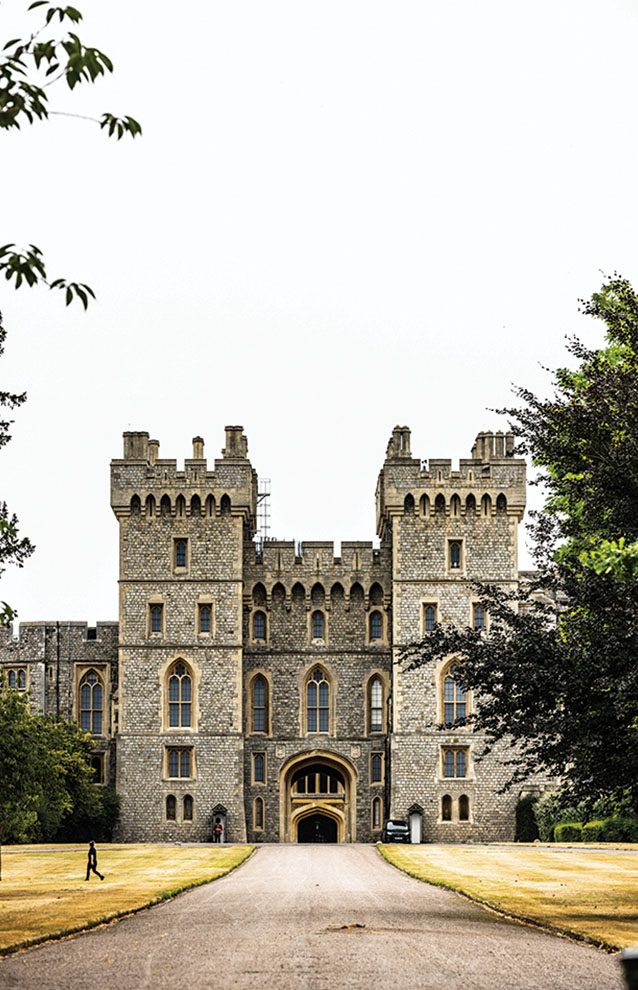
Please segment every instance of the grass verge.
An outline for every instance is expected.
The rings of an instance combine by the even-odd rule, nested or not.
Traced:
[[[152,905],[183,891],[219,878],[243,862],[253,851],[253,846],[102,845],[98,850],[98,868],[105,877],[103,882],[93,874],[88,884],[85,880],[87,850],[76,846],[16,846],[2,848],[2,880],[0,884],[0,956],[43,941],[84,930]]]
[[[417,846],[379,845],[379,850],[387,861],[417,879],[459,892],[506,915],[591,942],[603,948],[614,949],[638,945],[638,846],[624,852],[595,848],[546,849],[542,847],[441,846],[431,845]]]

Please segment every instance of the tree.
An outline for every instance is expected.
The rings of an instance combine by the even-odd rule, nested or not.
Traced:
[[[52,115],[78,115],[49,108],[48,89],[63,79],[71,91],[84,82],[95,83],[100,77],[113,72],[113,64],[108,56],[95,47],[86,47],[76,33],[67,29],[67,24],[76,25],[83,19],[80,11],[70,6],[56,6],[44,0],[36,0],[27,8],[42,17],[42,22],[28,37],[12,39],[5,43],[0,58],[0,129],[19,129],[23,124],[46,120]],[[49,278],[43,253],[36,245],[19,249],[14,242],[0,246],[0,271],[17,288],[42,284],[64,291],[67,305],[78,298],[86,310],[93,291],[88,285],[63,278]],[[135,136],[142,133],[140,124],[131,116],[118,117],[106,111],[100,118],[88,118],[118,140],[125,134]],[[56,24],[61,33],[55,34]]]
[[[63,111],[49,109],[48,88],[64,79],[71,92],[83,82],[94,83],[102,76],[113,71],[113,64],[107,55],[96,48],[85,46],[76,33],[66,29],[68,24],[76,25],[83,19],[80,11],[70,6],[56,6],[44,0],[37,0],[28,7],[28,11],[36,11],[42,22],[28,37],[12,39],[6,42],[0,56],[0,129],[20,129],[21,125],[47,120],[50,115],[67,113]],[[28,248],[18,248],[14,242],[0,246],[0,270],[14,287],[45,285],[51,289],[64,290],[67,306],[76,299],[87,309],[90,297],[95,298],[93,290],[87,284],[60,278],[49,279],[43,252],[32,243]],[[17,516],[10,513],[6,503],[0,501],[0,577],[8,564],[22,565],[35,548],[26,537],[19,537]],[[110,113],[103,113],[100,119],[88,118],[119,140],[126,132],[133,137],[141,133],[141,125],[131,116],[117,117]],[[0,406],[10,409],[18,408],[26,399],[26,393],[15,394],[0,390]],[[15,618],[16,613],[6,601],[0,603],[0,625],[7,624]],[[0,420],[0,448],[10,441],[11,420]],[[0,357],[3,353],[6,336],[0,313]],[[61,33],[55,33],[56,24]]]
[[[31,713],[28,695],[8,687],[4,674],[0,672],[0,805],[0,845],[10,842],[53,840],[72,825],[76,834],[83,823],[88,827],[95,821],[106,830],[105,817],[117,815],[117,801],[96,788],[90,760],[93,750],[92,737],[72,722],[57,722],[50,716]]]
[[[463,679],[476,698],[473,728],[486,734],[488,750],[498,740],[512,740],[510,786],[540,769],[565,782],[565,800],[594,800],[604,794],[622,795],[638,811],[638,422],[638,297],[626,280],[614,276],[584,306],[584,312],[606,323],[606,346],[589,351],[575,338],[567,346],[578,363],[576,369],[561,368],[555,374],[553,396],[543,400],[524,388],[515,390],[523,405],[504,410],[518,438],[518,452],[530,454],[546,494],[543,509],[533,515],[531,529],[537,576],[517,591],[509,594],[492,585],[478,585],[478,593],[490,619],[488,633],[439,626],[420,643],[409,644],[403,652],[403,663],[410,669],[451,654],[462,658]]]

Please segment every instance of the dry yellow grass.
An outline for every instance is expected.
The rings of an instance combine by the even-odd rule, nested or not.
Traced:
[[[628,847],[623,851],[599,847],[568,848],[529,846],[406,846],[391,845],[379,847],[388,861],[417,878],[463,892],[504,912],[589,939],[611,947],[638,946],[638,846]]]
[[[87,849],[74,846],[16,846],[2,848],[2,880],[0,884],[0,953],[44,938],[79,930],[143,907],[178,891],[222,876],[250,856],[253,846],[220,846],[106,845],[98,846],[98,868],[105,877],[104,882],[94,875],[85,883]]]

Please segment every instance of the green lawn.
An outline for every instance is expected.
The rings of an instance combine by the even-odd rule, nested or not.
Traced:
[[[253,850],[253,846],[219,846],[113,845],[105,844],[98,847],[98,869],[105,877],[103,882],[93,874],[89,883],[85,882],[87,850],[76,846],[15,846],[2,848],[2,879],[0,883],[0,953],[53,936],[83,929],[143,907],[187,888],[221,877],[247,858]]]
[[[638,846],[625,846],[623,851],[605,846],[559,848],[555,846],[411,846],[387,845],[378,848],[389,862],[419,879],[457,890],[506,913],[587,938],[610,947],[638,946]]]

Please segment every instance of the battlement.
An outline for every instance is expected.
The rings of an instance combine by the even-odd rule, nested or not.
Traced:
[[[159,440],[150,439],[149,432],[124,432],[123,458],[111,460],[111,505],[118,518],[134,515],[177,517],[207,515],[212,517],[224,513],[241,516],[254,525],[257,501],[257,476],[248,459],[248,441],[241,426],[226,426],[226,442],[221,458],[216,458],[211,471],[204,456],[204,439],[200,436],[193,437],[192,458],[185,459],[183,470],[178,469],[177,460],[159,457]]]
[[[514,457],[514,433],[485,431],[478,434],[471,451],[472,457],[460,460],[458,470],[453,470],[451,458],[434,458],[419,460],[412,457],[410,447],[410,429],[396,426],[388,445],[384,465],[379,475],[376,493],[377,511],[377,532],[383,538],[391,516],[414,512],[426,517],[439,513],[447,515],[474,515],[477,511],[486,518],[500,511],[522,519],[526,498],[526,465],[524,459]]]

